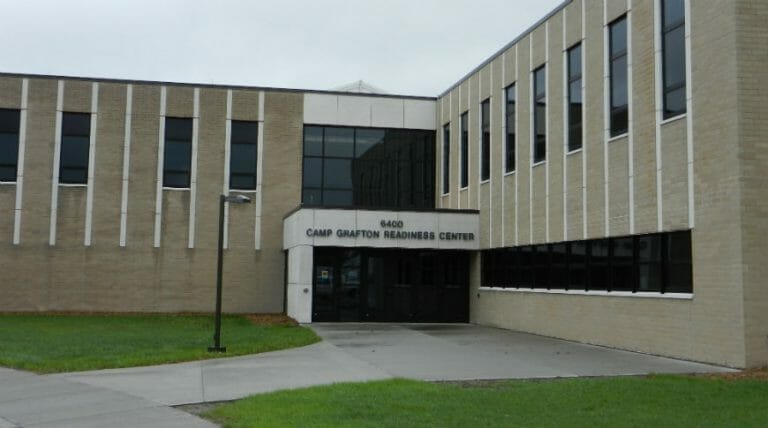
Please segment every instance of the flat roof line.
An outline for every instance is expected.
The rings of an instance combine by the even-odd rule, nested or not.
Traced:
[[[498,57],[504,52],[509,49],[531,33],[542,24],[566,7],[569,4],[573,2],[573,0],[566,0],[535,23],[514,39],[496,52],[483,62],[461,78],[446,90],[437,96],[438,99],[443,97],[460,85],[474,74],[479,71]]]
[[[81,81],[96,81],[108,83],[155,85],[180,86],[190,87],[243,90],[261,90],[279,92],[320,94],[364,97],[406,99],[432,101],[436,101],[436,97],[391,94],[383,94],[361,93],[328,90],[298,89],[258,86],[215,84],[140,80],[77,76],[55,75],[51,75],[28,73],[13,73],[0,71],[0,77],[30,78],[49,79],[59,79]]]

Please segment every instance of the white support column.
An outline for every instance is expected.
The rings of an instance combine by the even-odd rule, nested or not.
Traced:
[[[452,115],[453,113],[453,99],[453,91],[450,91],[448,95],[449,105],[449,136],[451,137],[448,142],[449,146],[449,152],[452,152],[451,148],[453,147],[452,141],[457,134],[455,131],[455,121]],[[452,195],[455,193],[458,194],[458,192],[452,192],[452,182],[457,180],[450,180],[450,161],[447,166],[449,170],[449,196],[448,198],[449,208],[454,208],[452,201],[453,201]],[[458,156],[451,156],[454,158],[458,158]]]
[[[515,121],[514,125],[515,129],[515,177],[514,200],[515,223],[514,228],[514,242],[515,246],[519,245],[519,176],[519,160],[520,156],[519,145],[518,143],[520,139],[519,128],[519,113],[518,115],[519,97],[519,61],[518,44],[515,44]]]
[[[607,19],[607,0],[603,0],[603,24],[604,32],[603,44],[604,88],[603,86],[604,103],[603,107],[604,117],[603,154],[603,179],[604,201],[604,236],[610,236],[610,214],[609,175],[609,161],[608,157],[609,155],[608,142],[610,138],[610,88],[609,47],[610,31]]]
[[[53,247],[56,243],[57,221],[58,196],[60,164],[61,140],[63,109],[64,85],[64,80],[58,80],[56,111],[56,117],[54,141],[54,148],[53,169],[51,187],[51,203],[49,237],[49,245]]]
[[[501,158],[500,160],[502,173],[501,176],[501,209],[500,213],[501,221],[501,248],[506,246],[506,197],[505,191],[506,173],[506,160],[507,116],[507,106],[505,78],[506,74],[506,50],[501,54],[501,90],[500,94],[502,119],[501,120]]]
[[[568,110],[568,106],[570,101],[569,80],[569,70],[570,64],[568,60],[567,31],[567,8],[564,8],[562,18],[562,57],[563,71],[562,75],[563,81],[563,103],[562,107],[563,139],[562,145],[563,149],[562,164],[563,162],[562,187],[563,225],[563,240],[568,242],[568,183],[567,179],[568,173],[567,154],[569,150],[569,131],[570,115]]]
[[[193,116],[192,137],[191,158],[190,181],[190,195],[189,218],[188,241],[188,248],[191,249],[195,248],[196,205],[198,149],[199,133],[200,101],[200,88],[194,88],[193,95]]]
[[[493,65],[492,61],[489,65],[489,130],[490,140],[488,149],[489,165],[488,193],[489,197],[489,208],[488,212],[489,218],[489,247],[493,248],[493,238],[494,234],[493,221],[493,178],[494,174],[493,163],[493,150],[494,140],[492,131],[494,127],[493,114],[493,103],[494,99],[493,92]]]
[[[126,90],[126,103],[124,137],[122,177],[122,190],[121,201],[120,224],[120,233],[119,244],[121,248],[127,246],[127,223],[128,201],[128,194],[130,171],[130,155],[131,139],[132,117],[132,104],[133,84],[128,84]]]
[[[655,110],[656,115],[655,132],[656,177],[657,222],[657,231],[663,231],[663,213],[662,154],[662,141],[661,124],[663,120],[663,102],[662,95],[663,91],[662,72],[662,56],[661,33],[661,0],[654,0],[654,47],[655,69],[655,79],[656,84],[655,91]]]
[[[13,245],[20,245],[20,240],[22,211],[24,175],[27,120],[29,84],[29,78],[22,79],[21,104],[18,149],[18,155],[15,202],[14,216]]]
[[[530,152],[529,159],[530,166],[528,170],[529,178],[529,190],[528,194],[529,198],[529,235],[528,244],[533,243],[533,217],[534,213],[533,206],[533,173],[535,154],[535,141],[536,137],[535,128],[535,123],[534,119],[536,106],[535,79],[533,67],[533,33],[530,34],[529,41],[529,66],[528,70],[529,78],[529,104],[530,108],[529,121],[529,148]]]
[[[635,234],[635,203],[634,168],[634,141],[633,118],[634,105],[633,88],[633,39],[632,35],[633,27],[632,23],[633,21],[632,0],[627,0],[627,74],[628,106],[628,188],[629,234]]]
[[[222,194],[229,195],[230,177],[231,147],[232,113],[232,104],[233,90],[227,90],[226,109],[225,142],[224,140],[224,173]],[[223,240],[224,250],[229,248],[229,204],[225,204],[224,211],[224,235]]]
[[[159,113],[160,117],[158,136],[158,161],[157,165],[156,186],[155,216],[154,233],[154,248],[159,248],[161,243],[163,187],[164,151],[165,127],[165,121],[167,98],[167,86],[161,86],[160,105],[160,109]]]
[[[686,72],[686,110],[687,114],[686,118],[687,134],[687,162],[688,184],[688,225],[691,229],[695,227],[695,201],[694,160],[693,116],[692,67],[692,58],[691,35],[692,22],[691,19],[691,0],[684,0],[685,32],[685,50]]]
[[[587,139],[586,124],[582,123],[582,181],[581,185],[582,197],[582,239],[587,239],[588,233],[588,210],[587,187]],[[581,72],[582,80],[582,111],[587,112],[586,79],[586,61],[584,60],[587,56],[587,50],[590,48],[586,42],[586,13],[585,0],[581,2],[582,59],[582,68]]]
[[[257,168],[255,204],[255,243],[254,248],[259,251],[261,247],[261,229],[263,190],[263,165],[265,113],[265,91],[259,91],[258,120],[257,160]]]
[[[457,190],[457,209],[462,209],[462,185],[461,181],[462,176],[461,172],[464,161],[464,155],[462,150],[463,128],[462,130],[461,120],[463,113],[461,110],[462,87],[460,84],[458,87],[459,94],[458,95],[459,100],[458,103],[458,119],[457,146],[458,150],[457,174],[456,186]]]
[[[93,203],[94,191],[95,163],[95,157],[96,153],[95,149],[97,141],[98,109],[99,82],[93,82],[91,92],[91,106],[90,129],[89,154],[87,179],[86,200],[86,207],[84,232],[84,245],[87,247],[91,246],[92,242]]]
[[[550,72],[550,68],[549,21],[546,21],[545,26],[545,116],[545,162],[544,166],[545,170],[545,238],[546,242],[550,242],[550,182],[549,169],[550,164],[549,160],[551,155],[551,135],[550,131],[551,113],[549,80]]]

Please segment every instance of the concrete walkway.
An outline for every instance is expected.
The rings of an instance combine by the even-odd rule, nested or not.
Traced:
[[[27,426],[103,426],[204,427],[212,424],[165,406],[231,400],[257,393],[340,382],[361,381],[403,377],[427,380],[503,379],[627,375],[658,373],[724,372],[730,369],[582,344],[492,328],[471,325],[333,324],[312,324],[313,328],[325,341],[306,347],[249,356],[156,366],[93,371],[42,376],[0,368],[0,428]]]
[[[112,427],[176,427],[180,428],[193,427],[215,427],[216,425],[181,411],[167,407],[151,401],[117,391],[94,386],[56,377],[38,375],[4,368],[0,368],[0,428],[35,427],[65,428]]]

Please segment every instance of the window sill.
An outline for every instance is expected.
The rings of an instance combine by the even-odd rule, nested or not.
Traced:
[[[463,187],[459,189],[459,192],[463,192],[468,190],[469,186],[465,186],[467,187]]]
[[[663,299],[682,300],[693,300],[694,293],[672,293],[644,292],[636,292],[636,293],[621,291],[615,291],[611,292],[605,291],[562,290],[534,289],[503,288],[493,287],[480,287],[479,290],[485,292],[527,293],[532,294],[545,294],[568,295],[607,297],[638,298]]]
[[[176,187],[168,187],[164,186],[161,188],[165,191],[190,191],[190,188],[188,187],[184,188]]]
[[[546,164],[547,161],[546,160],[542,160],[542,161],[535,162],[531,165],[531,169],[538,167],[538,166]]]
[[[230,188],[228,192],[234,192],[241,193],[254,194],[258,193],[258,191],[254,189],[242,189]]]
[[[444,192],[446,193],[443,193],[439,196],[443,197],[447,197],[450,196],[451,192]]]
[[[0,186],[5,185],[11,186],[12,185],[16,185],[17,183],[17,181],[0,181]]]
[[[574,154],[582,153],[583,149],[584,148],[580,148],[578,149],[577,149],[570,151],[569,150],[566,154],[566,156],[576,155]]]
[[[75,183],[58,183],[59,188],[60,187],[75,188],[85,188],[89,185],[85,184]]]
[[[516,173],[516,171],[514,170],[510,171],[504,173],[504,177],[511,176],[511,175],[515,175]]]
[[[482,180],[480,181],[480,185],[484,185],[487,184],[491,181],[490,178],[488,179]]]
[[[661,126],[684,119],[687,117],[687,113],[683,113],[663,120],[658,124]]]
[[[626,132],[621,134],[608,138],[609,139],[605,142],[609,143],[625,138],[627,138],[629,134],[630,133]]]

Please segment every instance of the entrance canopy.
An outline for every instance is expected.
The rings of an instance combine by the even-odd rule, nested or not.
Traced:
[[[477,211],[446,210],[421,212],[411,211],[387,211],[344,209],[302,208],[284,218],[283,231],[283,245],[287,253],[287,314],[301,323],[313,322],[313,303],[315,287],[315,256],[317,247],[392,249],[412,250],[417,249],[446,250],[479,250],[479,220]],[[390,304],[389,311],[401,310]]]

